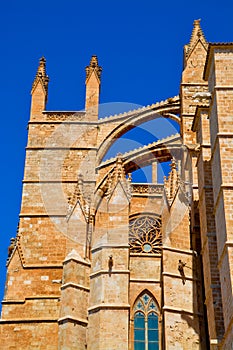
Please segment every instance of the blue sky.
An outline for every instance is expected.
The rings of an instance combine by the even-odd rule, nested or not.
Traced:
[[[70,0],[66,1],[42,0],[38,2],[22,0],[18,1],[1,1],[0,12],[1,46],[1,161],[0,184],[1,188],[0,257],[0,298],[2,300],[5,277],[5,265],[10,237],[15,237],[20,206],[25,152],[30,105],[30,91],[40,57],[44,55],[47,60],[47,69],[50,79],[47,110],[79,110],[84,108],[85,78],[85,67],[89,62],[91,55],[96,54],[103,69],[100,103],[120,102],[142,105],[147,105],[178,94],[182,71],[183,47],[189,41],[194,19],[201,19],[201,25],[207,40],[211,42],[226,42],[233,41],[233,26],[232,22],[233,0],[213,1],[196,0],[192,2],[176,1],[133,0],[93,1]]]

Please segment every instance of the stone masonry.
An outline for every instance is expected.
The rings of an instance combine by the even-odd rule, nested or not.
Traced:
[[[86,98],[84,111],[46,111],[49,79],[46,72],[46,60],[42,56],[31,90],[31,104],[20,217],[16,238],[12,240],[8,253],[6,285],[0,322],[0,349],[34,350],[128,350],[233,349],[233,215],[233,43],[208,43],[200,26],[200,20],[195,20],[190,41],[184,48],[184,62],[179,95],[130,112],[98,119],[98,108],[102,70],[95,55],[86,68]],[[113,142],[133,127],[159,117],[170,118],[180,125],[179,133],[104,161],[103,158]],[[152,184],[132,183],[131,172],[150,164],[152,165]],[[157,164],[170,161],[170,171],[162,184],[157,184]]]

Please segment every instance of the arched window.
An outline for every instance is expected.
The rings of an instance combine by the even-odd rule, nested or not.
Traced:
[[[134,309],[134,350],[159,350],[159,336],[158,317],[158,313],[159,313],[157,305],[154,299],[146,292],[138,298],[135,304]]]

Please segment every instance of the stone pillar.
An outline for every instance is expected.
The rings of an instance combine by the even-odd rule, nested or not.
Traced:
[[[212,101],[209,116],[210,120],[211,158],[212,177],[214,192],[214,201],[213,205],[215,217],[216,231],[218,250],[218,264],[220,275],[222,294],[225,331],[224,342],[220,345],[224,348],[229,349],[233,348],[233,250],[233,236],[232,232],[233,222],[232,212],[233,194],[233,164],[232,160],[233,146],[233,44],[226,45],[222,44],[210,44],[208,58],[205,71],[205,77],[208,81],[209,85],[209,89],[212,95]]]
[[[188,177],[183,178],[184,181],[190,185],[190,191],[189,195],[192,200],[191,216],[192,226],[197,226],[194,219],[197,210],[195,206],[198,200],[197,175],[196,163],[197,159],[197,155],[195,151],[196,145],[196,136],[192,128],[193,120],[195,115],[196,107],[200,104],[200,100],[206,104],[206,93],[208,93],[208,84],[203,78],[203,73],[206,59],[208,44],[202,31],[200,24],[200,20],[195,20],[192,33],[189,44],[185,45],[184,50],[184,69],[182,73],[182,80],[180,88],[181,106],[181,134],[183,141],[183,143],[186,148],[185,156],[182,160],[182,168],[188,170]],[[191,239],[195,246],[198,239],[198,234],[193,231]],[[207,103],[209,102],[207,98]]]
[[[204,325],[200,277],[198,272],[200,268],[198,258],[190,248],[190,210],[189,203],[180,185],[175,196],[171,199],[165,198],[162,216],[163,243],[162,264],[162,298],[163,302],[162,311],[162,318],[164,334],[163,335],[163,349],[206,349],[205,336],[202,331],[203,323]]]
[[[158,168],[157,160],[155,160],[152,164],[152,183],[158,184],[157,183],[158,179],[158,172],[157,168]]]
[[[216,258],[217,254],[216,227],[215,225],[214,212],[213,187],[212,182],[211,156],[209,123],[208,112],[208,108],[198,108],[194,121],[193,129],[197,134],[197,141],[200,145],[200,152],[197,160],[199,199],[199,206],[200,220],[202,257],[204,268],[205,299],[205,303],[207,310],[208,326],[211,349],[217,349],[224,334],[224,328],[222,304],[221,287],[218,266],[218,262]]]
[[[129,335],[129,302],[128,298],[129,290],[129,260],[128,227],[129,201],[121,181],[119,181],[116,185],[110,197],[104,197],[96,215],[96,223],[93,243],[92,248],[92,266],[90,278],[90,301],[88,313],[89,324],[88,331],[88,349],[115,350],[128,349]]]
[[[88,322],[87,317],[87,313],[89,290],[89,283],[90,263],[82,258],[75,250],[72,250],[65,259],[63,265],[63,282],[61,288],[61,302],[60,317],[58,321],[59,327],[59,336],[58,349],[63,350],[73,350],[75,349],[86,350],[86,333]]]

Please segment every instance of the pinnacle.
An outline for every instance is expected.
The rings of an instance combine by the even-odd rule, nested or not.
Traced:
[[[45,77],[46,77],[46,60],[44,56],[42,56],[39,61],[39,66],[37,71],[37,75],[39,75]]]
[[[206,49],[207,51],[207,48],[208,44],[206,40],[200,24],[201,19],[195,19],[193,23],[193,28],[189,44],[185,45],[185,55],[187,60],[189,56],[193,49],[196,45],[199,40],[200,40]]]
[[[90,66],[94,68],[98,66],[98,60],[97,55],[92,55],[90,62]]]
[[[43,56],[41,57],[39,62],[42,63],[46,63],[46,58]]]
[[[47,99],[48,85],[49,79],[48,75],[46,73],[46,60],[44,56],[42,56],[39,61],[39,65],[37,70],[35,78],[32,85],[32,93],[34,89],[38,82],[38,81],[42,81],[41,82],[44,88],[46,95],[46,101]]]
[[[172,158],[172,160],[170,164],[170,168],[172,169],[176,169],[176,162],[174,158]]]
[[[194,26],[199,26],[200,28],[200,23],[201,19],[196,19],[198,20],[194,20],[193,25]]]
[[[88,80],[94,70],[96,73],[98,78],[100,79],[101,74],[102,70],[102,66],[101,68],[98,64],[98,60],[97,55],[92,55],[89,66],[86,66],[86,81]]]
[[[194,20],[193,25],[194,26],[193,29],[191,37],[190,44],[188,45],[192,46],[196,41],[199,37],[203,37],[201,38],[206,42],[203,32],[201,28],[200,23],[201,19],[196,19],[198,20]]]

